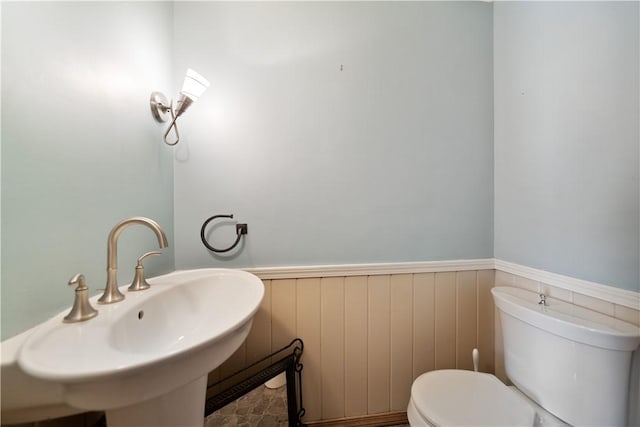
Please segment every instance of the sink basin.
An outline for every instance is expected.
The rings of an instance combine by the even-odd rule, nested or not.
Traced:
[[[200,269],[175,272],[147,280],[152,288],[139,292],[126,292],[125,285],[121,290],[127,295],[124,301],[107,305],[96,305],[97,296],[90,301],[99,311],[99,315],[89,321],[71,324],[61,323],[64,312],[37,327],[20,348],[17,359],[19,367],[28,375],[61,386],[62,401],[72,407],[87,410],[106,410],[108,426],[129,425],[202,425],[207,374],[227,359],[242,344],[249,332],[253,317],[263,297],[264,287],[259,278],[245,271],[222,269]]]
[[[154,353],[172,354],[187,346],[195,345],[197,340],[208,334],[218,334],[234,327],[235,318],[234,314],[242,300],[230,301],[225,302],[225,298],[217,299],[218,305],[213,308],[207,299],[203,298],[209,292],[217,292],[213,286],[223,286],[222,281],[212,285],[210,278],[205,277],[192,280],[187,286],[175,287],[163,293],[161,298],[150,298],[142,305],[133,306],[110,327],[107,345],[129,358],[131,353],[136,355]]]
[[[38,379],[26,374],[17,364],[17,355],[22,345],[30,335],[38,328],[35,327],[1,342],[0,407],[2,423],[12,424],[25,423],[47,419],[67,416],[84,412],[80,409],[67,406],[62,398],[62,385]]]

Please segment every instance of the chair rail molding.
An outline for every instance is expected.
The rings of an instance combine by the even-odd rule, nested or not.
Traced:
[[[485,259],[453,260],[414,262],[351,264],[296,266],[242,268],[264,280],[277,279],[310,278],[321,277],[336,277],[407,274],[458,271],[487,270],[494,270],[519,276],[545,284],[634,309],[640,311],[640,292],[628,290],[546,271],[494,258]]]
[[[545,284],[602,300],[637,310],[640,310],[640,292],[633,291],[588,281],[525,266],[505,261],[499,259],[495,259],[495,270],[519,276]]]
[[[494,269],[494,259],[475,259],[471,260],[457,260],[393,263],[350,264],[305,266],[250,268],[243,269],[265,280],[272,279],[310,278],[323,277],[340,277],[359,276],[405,274],[458,271],[485,270]]]

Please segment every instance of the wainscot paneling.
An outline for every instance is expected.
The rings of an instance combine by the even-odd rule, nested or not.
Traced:
[[[265,297],[255,318],[252,330],[246,341],[236,353],[209,377],[215,379],[276,350],[296,337],[302,338],[305,344],[303,358],[303,398],[306,422],[352,418],[406,411],[412,382],[420,374],[434,369],[449,368],[472,369],[472,348],[480,348],[480,370],[494,373],[494,307],[490,292],[494,279],[494,270],[481,267],[475,271],[465,266],[459,271],[428,272],[339,276],[265,279]]]

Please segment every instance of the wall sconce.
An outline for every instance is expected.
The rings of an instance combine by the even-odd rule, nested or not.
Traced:
[[[172,100],[169,104],[166,97],[160,92],[155,91],[151,93],[150,101],[152,116],[159,122],[166,122],[170,113],[172,120],[164,135],[164,142],[168,145],[176,145],[179,141],[179,134],[176,122],[177,118],[185,112],[191,104],[199,98],[210,85],[206,79],[192,69],[188,69],[186,74],[179,99],[174,112]],[[172,128],[174,128],[176,138],[174,142],[169,142],[167,138]]]

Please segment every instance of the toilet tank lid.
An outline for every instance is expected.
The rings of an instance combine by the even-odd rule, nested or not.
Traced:
[[[496,306],[499,310],[535,327],[570,340],[593,346],[611,350],[624,351],[634,351],[640,343],[640,327],[606,315],[585,308],[552,298],[547,298],[547,305],[538,304],[540,299],[537,293],[514,287],[496,287],[491,289]]]
[[[493,375],[465,370],[439,370],[424,373],[413,382],[411,393],[411,398],[416,408],[421,415],[432,424],[436,426],[532,426],[535,419],[535,412],[532,406],[522,397],[511,391]]]

